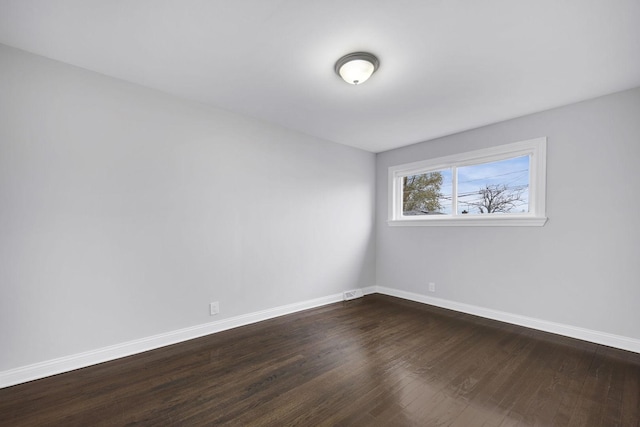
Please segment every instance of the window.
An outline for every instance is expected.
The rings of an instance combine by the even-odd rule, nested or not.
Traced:
[[[456,155],[389,167],[389,225],[498,226],[543,226],[547,220],[545,211],[546,161],[546,138],[539,138]]]

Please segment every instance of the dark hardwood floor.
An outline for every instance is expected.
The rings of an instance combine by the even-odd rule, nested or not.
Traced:
[[[640,426],[640,355],[384,296],[372,295],[360,299],[331,305],[286,316],[64,374],[0,390],[0,426],[73,426],[130,425],[189,426],[212,425],[265,426],[506,426]]]

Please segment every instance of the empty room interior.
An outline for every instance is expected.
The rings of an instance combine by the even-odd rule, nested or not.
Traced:
[[[371,1],[251,0],[229,1],[0,0],[0,426],[170,425],[307,426],[640,426],[640,135],[640,0],[447,1],[435,0]]]

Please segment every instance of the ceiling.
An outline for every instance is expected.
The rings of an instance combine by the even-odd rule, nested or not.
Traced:
[[[0,0],[0,43],[213,106],[233,111],[321,138],[371,151],[378,152],[626,89],[640,86],[640,0],[270,0]],[[335,61],[348,52],[369,51],[380,57],[380,68],[367,83],[357,86],[344,83],[333,71]]]

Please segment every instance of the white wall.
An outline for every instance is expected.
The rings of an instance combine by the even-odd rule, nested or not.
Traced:
[[[0,346],[1,371],[265,309],[332,295],[347,289],[374,285],[374,155],[293,132],[9,48],[0,45]],[[208,303],[219,300],[221,312],[215,319],[209,316]]]
[[[377,285],[483,308],[635,339],[640,339],[640,181],[638,170],[640,163],[640,88],[557,109],[382,153],[377,156]],[[544,227],[392,227],[387,226],[387,170],[389,166],[544,136],[548,137],[547,176],[547,213],[549,220]],[[433,294],[427,292],[428,281],[436,282],[437,293]]]

